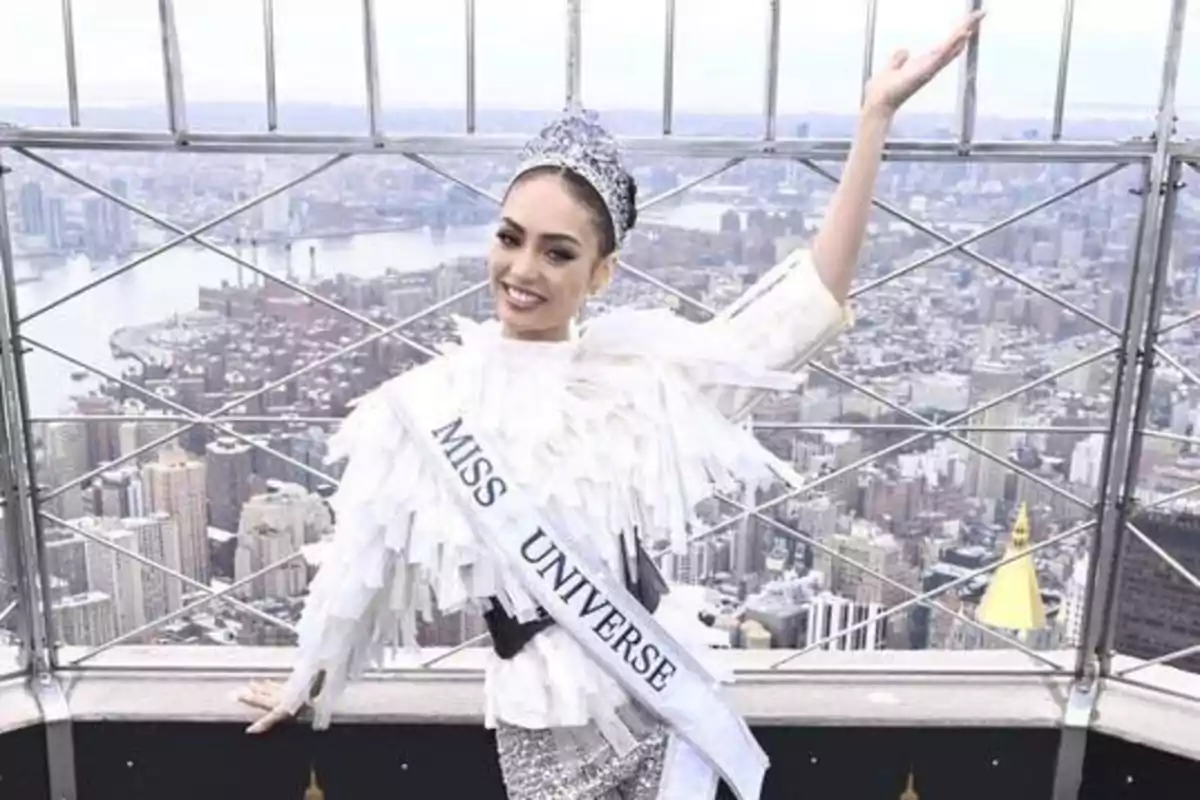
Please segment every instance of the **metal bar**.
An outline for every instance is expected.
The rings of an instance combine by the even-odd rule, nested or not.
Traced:
[[[195,417],[162,413],[149,415],[93,415],[81,414],[73,415],[33,416],[26,421],[31,424],[57,422],[89,423],[98,422],[124,422],[147,423],[174,422],[191,423]],[[213,422],[230,425],[235,424],[268,424],[275,423],[321,425],[339,424],[344,421],[344,417],[321,416],[256,415],[229,415],[210,417]]]
[[[1026,384],[965,412],[961,413],[938,425],[932,426],[923,431],[881,450],[863,457],[850,464],[819,477],[801,486],[790,489],[782,495],[757,506],[755,510],[762,511],[777,506],[787,501],[894,452],[901,450],[929,436],[938,435],[950,435],[949,428],[967,418],[1028,390],[1038,382],[1043,382],[1056,376],[1051,375],[1040,378],[1032,384]],[[710,537],[743,520],[745,515],[737,514],[689,537],[689,543]],[[1108,355],[1118,348],[1114,347],[1085,358],[1090,361]],[[1083,365],[1077,362],[1056,372],[1069,371]],[[900,406],[898,410],[911,416],[919,416]]]
[[[674,101],[674,74],[675,52],[676,14],[676,0],[665,0],[664,42],[662,126],[662,132],[664,136],[670,136],[673,131]]]
[[[216,424],[203,415],[195,414],[192,422],[113,460],[103,467],[93,470],[85,475],[88,480],[136,457],[147,450],[159,446],[198,425],[207,425],[260,451],[270,455],[297,469],[337,486],[338,481],[331,476],[313,467],[272,449],[253,438],[224,425]],[[183,413],[194,413],[185,406],[76,358],[42,342],[23,336],[22,341],[138,394],[153,402],[157,402]],[[86,478],[79,478],[38,496],[45,501],[58,495]]]
[[[781,11],[781,0],[768,0],[768,21],[764,108],[764,140],[773,142],[776,138],[780,39]]]
[[[977,85],[980,31],[977,27],[970,38],[960,62],[959,91],[957,104],[959,121],[958,145],[961,152],[968,152],[974,139],[977,116]],[[977,12],[983,9],[983,0],[967,0],[967,12]]]
[[[1135,525],[1131,522],[1126,522],[1126,528],[1139,540],[1178,574],[1200,591],[1200,579],[1190,571],[1168,552]]]
[[[177,136],[185,133],[187,128],[186,105],[182,69],[182,61],[180,52],[174,7],[174,0],[158,0],[161,46],[165,91],[169,128],[172,134]]]
[[[882,612],[850,626],[834,634],[825,637],[771,664],[770,668],[775,669],[797,658],[872,625],[903,610],[925,603],[984,574],[994,571],[1007,564],[1028,556],[1075,536],[1095,525],[1095,520],[1082,523],[987,566],[973,570],[943,585],[886,609]]]
[[[932,429],[989,460],[1083,508],[1090,508],[1092,504],[1068,491],[988,450],[964,437],[952,433],[946,425],[938,425],[931,420],[879,394],[868,387],[821,364],[814,363],[813,368],[882,404],[887,406],[898,412],[926,422]],[[1056,371],[1040,378],[1021,388],[1017,395],[1035,386],[1060,376],[1061,372]],[[988,401],[987,407],[998,405],[1005,400]],[[1079,368],[1079,363],[1066,366],[1065,371]],[[1094,355],[1085,358],[1095,360]]]
[[[939,424],[875,392],[871,389],[820,363],[811,363],[811,367],[884,405],[924,423],[930,433],[948,437],[957,443],[1060,496],[1084,508],[1092,507],[1091,503],[1037,475],[1014,464],[950,430],[950,426],[969,418],[1072,371],[1109,356],[1118,349],[1114,346],[1083,357],[965,411],[946,422]],[[716,312],[701,302],[623,261],[618,265],[637,277],[670,293],[687,303],[712,315]]]
[[[6,621],[13,611],[14,611],[20,607],[19,600],[12,600],[0,613],[0,624]]]
[[[267,125],[268,131],[276,131],[278,126],[277,72],[276,66],[274,0],[262,0],[263,21],[266,99],[267,105]]]
[[[1136,246],[1137,259],[1132,272],[1122,356],[1119,362],[1110,444],[1106,454],[1105,474],[1099,507],[1100,523],[1089,561],[1089,589],[1076,671],[1081,677],[1097,670],[1102,677],[1110,672],[1112,640],[1115,634],[1122,545],[1135,484],[1141,440],[1137,432],[1145,427],[1152,383],[1155,327],[1151,322],[1159,317],[1163,284],[1174,217],[1173,207],[1179,164],[1167,151],[1175,128],[1175,98],[1184,21],[1187,8],[1186,0],[1174,0],[1168,27],[1152,160],[1145,165],[1142,207]],[[1149,359],[1135,379],[1139,356]]]
[[[485,632],[461,643],[453,647],[448,650],[422,662],[417,666],[421,669],[428,669],[462,651],[480,644],[490,639],[490,634]]]
[[[46,751],[46,772],[48,796],[58,800],[76,800],[77,794],[75,750],[70,706],[66,691],[55,674],[49,673],[38,676],[30,685],[41,713]]]
[[[1177,434],[1167,431],[1148,429],[1142,429],[1139,433],[1142,437],[1151,438],[1193,445],[1200,446],[1200,437],[1196,437]]]
[[[1051,136],[1051,141],[1059,141],[1062,137],[1069,68],[1073,29],[1075,0],[1063,0],[1063,16],[1058,63],[1057,77]]]
[[[798,431],[845,430],[884,431],[920,431],[928,429],[928,424],[809,422],[754,422],[752,427],[757,430],[794,430]],[[1105,433],[1109,430],[1105,427],[1093,426],[987,426],[962,425],[948,428],[955,432],[993,432],[1082,434]],[[37,418],[37,421],[61,421],[45,418]],[[77,419],[90,419],[86,417],[77,417],[67,421],[73,421]],[[1195,439],[1196,444],[1200,444],[1200,439]]]
[[[68,96],[69,121],[72,128],[78,128],[80,124],[80,109],[76,55],[77,56],[74,31],[73,0],[61,0],[61,13],[63,28],[65,61]]]
[[[454,175],[430,161],[423,156],[416,153],[405,152],[401,155],[410,161],[423,167],[479,197],[490,201],[499,206],[503,202],[501,198]]]
[[[1038,295],[1050,300],[1066,310],[1084,319],[1111,334],[1119,336],[1121,331],[1085,309],[1061,297],[973,249],[964,246],[957,248],[959,252],[990,268]],[[889,203],[873,197],[872,204],[923,233],[948,245],[957,244],[953,239]],[[839,181],[838,177],[808,159],[800,161],[812,171],[835,183]],[[1123,165],[1110,173],[1100,173],[1105,179],[1129,165]]]
[[[865,103],[865,96],[866,86],[873,74],[873,64],[876,45],[878,12],[878,0],[866,0],[866,12],[861,74],[860,106]]]
[[[697,177],[690,179],[671,189],[651,197],[639,204],[638,209],[639,213],[687,191],[694,187],[715,177],[744,162],[743,158],[734,158],[715,168],[707,171]]]
[[[1116,671],[1112,673],[1114,677],[1122,678],[1151,667],[1164,664],[1193,655],[1200,652],[1200,642],[1181,649],[1162,655],[1139,664]]]
[[[565,105],[569,108],[577,108],[582,104],[581,83],[582,61],[582,0],[567,0],[567,46],[565,76],[566,83],[565,96]]]
[[[241,203],[212,219],[127,262],[123,265],[88,283],[59,297],[20,319],[19,324],[23,325],[100,285],[175,247],[293,187],[343,161],[350,156],[338,155],[294,178],[266,192]],[[28,153],[22,153],[28,157]]]
[[[152,627],[159,627],[164,624],[218,600],[231,603],[240,602],[226,596],[240,587],[302,556],[302,551],[296,551],[218,590],[208,590],[212,593],[187,604],[154,622]],[[76,666],[101,654],[124,642],[141,635],[150,629],[149,623],[89,650],[66,663],[65,666]]]
[[[908,264],[854,289],[849,296],[853,298],[892,281],[938,259],[962,250],[964,246],[975,242],[1060,201],[1112,175],[1124,168],[1126,164],[1111,166],[1093,175],[1081,182],[1058,192],[1018,211],[971,234],[934,251]],[[1107,323],[1100,323],[1107,328]]]
[[[1159,345],[1155,343],[1152,347],[1153,355],[1162,360],[1175,369],[1195,385],[1200,386],[1200,376],[1193,370],[1189,368]]]
[[[527,134],[473,134],[385,135],[376,139],[366,136],[327,134],[240,132],[190,132],[184,145],[170,135],[160,132],[58,128],[0,127],[0,147],[27,147],[37,149],[77,149],[154,152],[167,151],[286,154],[368,154],[483,155],[519,152],[529,138]],[[1108,142],[1065,141],[1061,142],[993,141],[973,143],[970,154],[959,153],[956,141],[891,139],[886,143],[884,156],[887,160],[935,162],[1003,162],[1026,163],[1064,162],[1123,163],[1151,160],[1154,144],[1139,140]],[[820,161],[840,161],[848,154],[851,142],[845,139],[788,139],[772,142],[742,137],[664,136],[616,136],[623,151],[650,156],[712,158],[808,158]]]
[[[894,588],[898,589],[910,597],[919,597],[919,593],[906,585],[838,551],[782,522],[755,511],[741,503],[723,494],[717,494],[719,500],[750,516],[784,534],[819,550]],[[1057,670],[1064,669],[1063,665],[1033,650],[1017,640],[936,601],[932,601],[923,605],[952,616],[960,621]]]
[[[25,342],[54,354],[60,358],[145,396],[152,401],[164,404],[187,415],[191,422],[161,439],[173,438],[200,424],[211,426],[289,463],[293,460],[225,426],[215,422],[216,418],[267,392],[325,364],[336,360],[416,322],[487,287],[489,283],[485,280],[429,306],[417,313],[305,365],[290,373],[238,397],[215,409],[208,415],[198,415],[185,407],[108,373],[96,367],[27,337],[22,337]],[[136,450],[122,456],[105,466],[107,470],[136,457],[140,452]],[[298,462],[293,462],[301,469],[312,472],[336,485],[337,481]]]
[[[374,0],[362,0],[363,47],[364,57],[364,78],[367,97],[368,117],[368,127],[371,138],[377,138],[382,132],[381,128],[382,122],[376,30]]]
[[[6,449],[0,456],[0,475],[5,481],[0,489],[5,499],[5,523],[16,558],[12,563],[16,570],[18,598],[25,611],[22,616],[21,662],[36,677],[48,674],[56,665],[53,644],[53,620],[50,611],[48,578],[37,523],[37,499],[34,484],[36,465],[31,430],[24,420],[28,417],[28,391],[20,345],[16,294],[15,267],[6,198],[6,174],[10,171],[4,164],[0,150],[0,419],[6,427],[0,441]]]
[[[465,126],[467,134],[474,134],[476,130],[476,113],[477,109],[476,90],[476,0],[465,0],[466,72],[465,115]]]
[[[1158,329],[1159,338],[1163,337],[1167,334],[1181,327],[1191,324],[1200,318],[1200,310],[1189,312],[1185,317],[1163,326]]]
[[[72,531],[86,539],[122,555],[130,558],[145,566],[158,571],[190,587],[215,596],[216,591],[205,584],[137,552],[123,547],[102,536],[86,530],[43,510],[41,516],[55,525]],[[224,598],[224,601],[244,612],[294,633],[295,627],[281,619],[253,607],[235,598]],[[156,629],[174,617],[167,616],[147,623],[126,635],[126,640]]]
[[[873,453],[863,456],[850,463],[822,475],[800,486],[789,488],[785,493],[766,502],[755,506],[754,511],[761,513],[782,504],[871,463],[910,446],[936,433],[936,430],[926,430]],[[687,541],[689,545],[716,535],[746,519],[750,514],[738,513],[689,536]]]
[[[1160,684],[1149,683],[1131,678],[1123,677],[1114,674],[1108,677],[1107,682],[1117,682],[1130,686],[1155,692],[1159,694],[1194,703],[1200,702],[1200,696],[1190,694],[1170,688]]]
[[[384,329],[383,325],[317,293],[289,279],[277,276],[269,271],[210,241],[197,235],[191,238],[195,243],[257,274],[263,278],[279,284],[319,305],[326,307],[352,320],[375,330]],[[56,173],[175,233],[186,235],[188,231],[136,204],[28,150],[18,148],[17,152]],[[395,330],[392,335],[410,347],[427,356],[431,356],[435,353],[423,344]]]

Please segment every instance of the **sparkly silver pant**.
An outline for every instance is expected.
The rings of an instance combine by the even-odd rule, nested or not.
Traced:
[[[527,729],[500,723],[496,731],[499,761],[509,800],[656,800],[662,776],[668,738],[666,729],[661,723],[651,720],[643,710],[632,712],[646,723],[639,729],[633,729],[638,744],[626,755],[620,757],[592,724],[580,729]]]

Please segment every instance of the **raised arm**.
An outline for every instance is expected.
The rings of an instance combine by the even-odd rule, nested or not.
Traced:
[[[720,339],[722,351],[735,355],[746,366],[777,370],[796,370],[810,359],[844,327],[850,317],[845,306],[853,280],[866,227],[885,140],[896,109],[960,54],[977,30],[984,13],[969,14],[944,42],[923,55],[911,59],[906,51],[898,51],[867,85],[857,133],[841,178],[810,251],[796,250],[763,277],[711,323],[709,330]],[[741,414],[755,392],[724,387],[716,390],[720,405],[731,417]]]
[[[812,245],[812,258],[823,283],[840,303],[848,297],[865,232],[885,140],[894,115],[901,105],[961,53],[977,30],[984,12],[977,12],[967,16],[949,37],[938,46],[921,56],[912,59],[904,49],[893,54],[886,67],[873,76],[867,84],[857,132],[840,181],[829,206],[821,228]]]

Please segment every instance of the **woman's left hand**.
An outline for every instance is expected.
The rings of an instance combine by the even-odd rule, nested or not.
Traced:
[[[881,112],[891,115],[918,90],[925,85],[964,50],[971,37],[978,29],[986,12],[978,11],[969,15],[946,40],[931,50],[917,57],[911,57],[906,50],[900,50],[893,54],[888,64],[869,79],[864,94],[864,111]]]

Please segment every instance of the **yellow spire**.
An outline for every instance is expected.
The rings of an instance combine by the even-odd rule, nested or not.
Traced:
[[[913,772],[910,770],[908,777],[906,790],[900,795],[899,800],[920,800],[919,794],[915,791],[915,778]]]
[[[976,614],[977,620],[992,627],[1010,630],[1026,631],[1040,629],[1045,626],[1045,610],[1032,557],[1026,551],[1029,545],[1029,523],[1026,503],[1022,503],[1004,554],[1005,560],[1024,554],[998,568],[994,573]]]
[[[304,800],[325,800],[324,791],[319,787],[315,766],[310,768],[310,783],[305,792],[304,796]]]

